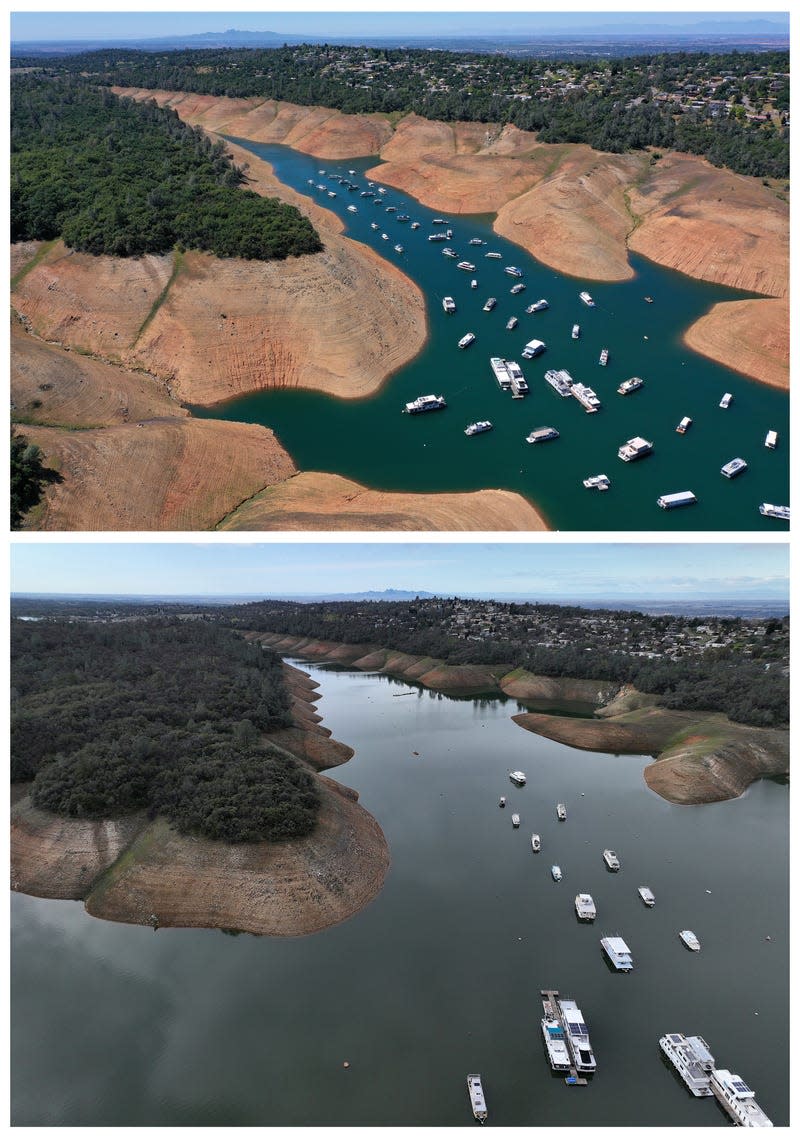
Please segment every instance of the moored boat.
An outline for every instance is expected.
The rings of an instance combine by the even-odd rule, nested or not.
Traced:
[[[557,882],[561,880],[563,876],[562,871],[559,865],[555,864],[551,867],[551,873],[553,880]]]
[[[540,852],[541,848],[541,839],[539,833],[533,833],[531,836],[531,841],[532,851],[536,853]]]
[[[490,421],[477,421],[466,427],[464,432],[466,436],[471,436],[486,432],[492,429],[493,425]]]
[[[469,271],[471,272],[475,270],[475,265],[467,261],[461,261],[457,264],[457,268],[464,271]]]
[[[755,1100],[755,1094],[739,1076],[726,1069],[712,1069],[710,1083],[712,1093],[736,1125],[748,1127],[772,1127],[773,1124]]]
[[[454,299],[450,296],[444,297],[442,302],[444,311],[449,314],[456,312],[456,305]]]
[[[670,1033],[660,1038],[659,1045],[692,1094],[697,1097],[709,1096],[713,1094],[711,1087],[711,1075],[715,1061],[705,1040],[699,1036],[686,1036],[682,1033]]]
[[[640,389],[644,385],[644,381],[639,377],[634,376],[622,382],[617,389],[618,394],[626,395]]]
[[[583,383],[573,383],[571,390],[571,394],[584,408],[587,413],[596,413],[601,406],[601,402],[595,391]]]
[[[608,348],[603,348],[600,353],[598,362],[602,366],[607,366],[609,357],[609,352]]]
[[[651,889],[646,886],[638,887],[638,894],[646,906],[651,907],[655,906],[655,897]]]
[[[684,434],[688,430],[692,423],[692,419],[688,416],[684,416],[680,421],[676,428],[676,433]]]
[[[587,291],[581,291],[579,295],[580,300],[589,307],[595,307],[595,302]]]
[[[509,778],[516,786],[524,786],[526,782],[526,776],[524,772],[520,771],[514,771],[509,773]]]
[[[556,808],[557,817],[559,821],[565,821],[567,816],[566,805],[562,802],[558,802]]]
[[[737,457],[724,464],[721,468],[721,474],[728,478],[732,478],[743,472],[748,467],[746,462],[742,457]]]
[[[607,491],[610,486],[610,480],[606,474],[600,474],[586,478],[582,481],[585,488],[590,489],[594,488],[600,491]]]
[[[527,443],[534,444],[558,438],[560,433],[555,428],[547,426],[544,426],[533,429],[526,438]]]
[[[476,340],[475,333],[469,332],[458,341],[458,348],[463,349],[468,347]]]
[[[545,343],[536,339],[534,339],[527,342],[521,354],[522,354],[523,358],[530,359],[539,355],[545,351],[546,347]]]
[[[579,893],[575,899],[575,905],[576,913],[579,919],[589,921],[596,919],[596,907],[591,894]]]
[[[606,936],[601,939],[601,945],[609,961],[617,971],[627,972],[633,970],[633,960],[631,950],[620,936]]]
[[[688,949],[697,953],[701,947],[699,940],[693,931],[689,930],[683,930],[679,932],[679,938]]]
[[[477,289],[478,287],[478,283],[477,279],[472,279],[471,282],[471,288],[473,289]]]
[[[512,827],[516,829],[519,828],[521,820],[519,813],[513,813],[511,816]]]
[[[510,388],[511,384],[511,376],[509,372],[507,360],[499,357],[492,357],[490,360],[490,366],[501,390],[506,390]]]
[[[561,1018],[566,1030],[566,1038],[576,1071],[583,1074],[592,1074],[596,1069],[596,1061],[592,1051],[588,1031],[582,1012],[574,1000],[566,998],[558,998],[558,1004],[561,1014]]]
[[[485,1123],[488,1115],[482,1084],[481,1076],[477,1073],[472,1073],[467,1075],[467,1084],[469,1097],[474,1118],[481,1124]]]
[[[720,402],[719,407],[724,409],[728,408],[731,404],[733,400],[733,394],[725,392]]]
[[[546,299],[542,298],[539,301],[535,302],[526,308],[526,313],[531,314],[543,311],[549,308],[549,303]]]
[[[571,335],[572,339],[577,340],[580,336],[580,325],[576,323],[573,325]]]
[[[653,443],[641,437],[634,437],[630,439],[618,449],[618,457],[625,462],[629,462],[645,456],[649,454],[653,451]]]
[[[569,1071],[572,1066],[571,1058],[567,1045],[564,1029],[559,1015],[552,1005],[550,1000],[544,1000],[543,1004],[544,1014],[541,1023],[544,1041],[551,1068],[555,1071]]]
[[[790,521],[790,507],[787,505],[778,505],[767,503],[761,503],[759,507],[760,514],[767,517],[772,517]]]
[[[356,206],[352,204],[347,206],[347,210],[350,212],[357,213],[358,211]]]
[[[503,269],[505,273],[514,277],[519,278],[523,276],[522,270],[515,266],[507,266]]]
[[[574,381],[569,372],[565,369],[559,369],[557,370],[548,370],[545,374],[545,380],[559,395],[565,398],[571,396],[571,389]]]
[[[518,323],[518,319],[515,315],[509,318],[506,324],[506,330],[512,330],[516,327]]]
[[[778,433],[774,430],[769,430],[766,435],[764,445],[767,449],[774,449],[777,447],[778,439]]]
[[[686,491],[676,492],[659,496],[657,500],[657,505],[663,509],[671,509],[692,504],[697,501],[696,495],[691,491]]]
[[[416,414],[446,408],[446,402],[443,396],[429,395],[425,395],[405,404],[405,410],[410,414]]]
[[[498,252],[494,252],[490,251],[485,254],[485,257],[491,259],[501,259],[502,255]]]
[[[613,850],[607,848],[603,850],[602,856],[609,870],[614,871],[618,871],[620,868],[620,862],[618,856]]]
[[[492,311],[496,307],[497,301],[495,297],[489,297],[485,303],[483,307],[483,311],[488,312]]]
[[[394,250],[399,253],[403,253],[404,249],[403,245],[398,243],[394,245]]]
[[[526,285],[521,282],[511,287],[510,292],[511,295],[517,295],[526,290]]]

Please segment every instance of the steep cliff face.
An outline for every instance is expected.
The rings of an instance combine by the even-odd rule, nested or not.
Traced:
[[[387,842],[377,822],[357,803],[357,793],[317,773],[347,760],[354,752],[331,738],[313,709],[315,683],[298,670],[286,667],[295,711],[295,726],[267,738],[312,768],[322,802],[317,826],[308,838],[285,842],[229,845],[179,834],[163,819],[149,820],[142,814],[112,821],[92,822],[62,818],[33,808],[24,785],[13,789],[11,844],[12,889],[40,897],[84,899],[87,911],[95,916],[133,924],[234,929],[259,934],[295,936],[311,933],[348,919],[378,895],[390,862]]]

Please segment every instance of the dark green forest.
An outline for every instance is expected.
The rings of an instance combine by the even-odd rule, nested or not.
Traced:
[[[277,840],[307,835],[314,827],[320,801],[310,774],[293,758],[262,740],[263,733],[292,723],[280,659],[213,621],[174,618],[115,621],[12,620],[11,780],[31,782],[34,805],[67,816],[96,819],[142,810],[168,817],[180,830],[230,842]]]
[[[230,613],[245,628],[356,644],[377,645],[415,655],[435,657],[449,664],[501,665],[509,669],[520,667],[543,676],[595,679],[621,684],[633,684],[641,691],[658,694],[667,707],[725,712],[733,721],[771,728],[789,723],[788,645],[788,619],[749,623],[737,618],[714,619],[716,629],[731,642],[726,647],[682,652],[676,660],[665,654],[654,659],[638,653],[662,649],[674,630],[704,626],[701,618],[679,618],[613,610],[592,610],[567,606],[493,603],[491,622],[480,620],[483,603],[439,599],[418,602],[252,603]],[[476,615],[474,635],[455,635],[456,618],[473,607]],[[543,643],[561,639],[564,643],[554,646]],[[752,628],[762,628],[762,634],[751,636]]]
[[[275,49],[218,49],[151,52],[114,49],[62,58],[15,60],[17,67],[36,65],[53,74],[87,75],[93,82],[233,97],[258,97],[333,108],[349,113],[418,114],[432,120],[513,124],[549,143],[585,143],[599,150],[617,153],[651,146],[696,154],[742,174],[785,179],[789,173],[789,127],[747,120],[742,99],[758,110],[771,95],[777,109],[789,108],[788,53],[677,53],[651,54],[604,62],[567,60],[560,62],[477,53],[316,45],[302,45]],[[654,100],[653,92],[699,91],[715,71],[727,80],[714,97],[733,99],[731,113],[711,117],[706,109],[690,109]],[[774,91],[769,80],[751,77],[778,74]],[[553,85],[552,76],[570,81]]]
[[[10,529],[20,529],[26,513],[39,503],[45,486],[49,484],[63,481],[61,474],[54,469],[45,466],[40,448],[12,428],[10,444]]]
[[[51,78],[38,73],[14,75],[11,87],[11,241],[61,239],[73,249],[94,254],[125,256],[167,252],[175,248],[204,250],[220,256],[267,260],[320,251],[322,242],[309,221],[294,207],[241,188],[245,176],[225,153],[223,144],[212,142],[202,130],[184,125],[172,110],[119,98],[107,89],[91,86],[78,77]]]

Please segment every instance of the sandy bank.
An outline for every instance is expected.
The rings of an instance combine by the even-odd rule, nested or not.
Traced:
[[[543,677],[506,666],[449,666],[436,659],[416,657],[377,646],[347,645],[276,633],[249,634],[280,654],[318,660],[335,660],[366,671],[385,673],[439,691],[460,695],[501,693],[530,704],[546,704],[567,709],[594,707],[595,719],[531,712],[512,715],[514,722],[525,729],[573,747],[606,753],[656,756],[656,761],[644,770],[647,786],[672,803],[697,804],[738,797],[756,779],[789,772],[788,731],[761,729],[733,723],[719,713],[687,712],[659,707],[657,696],[609,682],[562,677]]]
[[[789,338],[789,296],[775,299],[751,299],[717,304],[686,331],[684,341],[691,349],[716,361],[731,369],[770,385],[788,390],[790,381]]]
[[[375,491],[337,475],[314,472],[303,472],[279,485],[271,486],[242,504],[224,520],[219,529],[243,531],[371,530],[386,531],[540,531],[548,528],[542,516],[519,494],[500,490],[486,490],[470,493],[400,493]]]
[[[33,809],[25,786],[15,787],[12,799],[12,888],[35,896],[84,899],[88,911],[97,917],[136,924],[150,924],[154,914],[161,926],[235,929],[260,934],[295,936],[312,933],[347,919],[369,903],[381,889],[389,863],[388,847],[377,822],[357,803],[357,793],[320,775],[315,776],[322,801],[318,825],[310,837],[290,842],[229,845],[177,834],[162,818],[150,823],[142,814],[100,824],[66,819]],[[330,740],[325,728],[315,725],[295,731],[306,736],[310,749],[314,737],[320,750],[314,769],[322,768],[325,745],[336,745],[328,756],[339,763],[345,746]],[[305,690],[310,702],[315,694],[295,676],[291,686],[298,702]]]

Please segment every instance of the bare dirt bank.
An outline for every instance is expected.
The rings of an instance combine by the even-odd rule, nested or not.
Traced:
[[[66,819],[33,809],[25,787],[14,788],[11,838],[12,888],[35,896],[84,899],[88,911],[98,917],[135,924],[151,924],[154,915],[159,925],[232,929],[261,934],[292,936],[312,933],[347,919],[368,904],[380,891],[389,863],[388,847],[378,824],[357,802],[357,793],[318,774],[316,779],[322,802],[318,824],[311,837],[291,842],[229,845],[177,834],[162,818],[150,823],[142,814],[114,822],[92,823]],[[318,761],[312,769],[324,767],[325,745],[334,745],[328,757],[341,763],[344,746],[329,740],[327,730],[311,724],[302,733],[318,740]],[[306,705],[313,699],[313,688],[293,683],[296,701],[306,692]]]
[[[499,490],[485,490],[472,493],[395,493],[375,491],[337,475],[303,471],[295,477],[268,488],[240,506],[223,521],[218,529],[242,531],[372,530],[411,531],[540,531],[548,528],[540,514],[517,493]]]
[[[363,670],[386,673],[439,691],[462,695],[500,693],[531,703],[544,703],[567,708],[580,704],[594,706],[596,719],[528,712],[511,716],[520,727],[574,747],[607,753],[649,755],[657,758],[643,773],[649,787],[668,801],[683,804],[699,804],[738,797],[757,778],[786,775],[789,768],[788,731],[761,729],[733,723],[722,714],[674,710],[659,707],[657,696],[609,682],[568,678],[542,677],[506,666],[451,666],[429,657],[417,657],[372,645],[348,645],[275,633],[250,634],[276,652],[316,660],[335,660]]]
[[[751,299],[718,304],[686,330],[684,341],[693,350],[714,360],[731,369],[773,386],[788,390],[790,383],[789,337],[789,296],[775,299]]]

